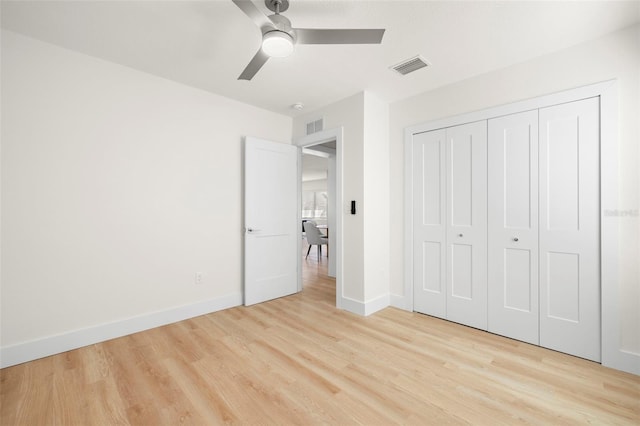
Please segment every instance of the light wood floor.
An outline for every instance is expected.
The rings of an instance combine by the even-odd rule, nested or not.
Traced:
[[[640,377],[602,367],[597,364],[419,314],[389,308],[366,318],[334,309],[335,282],[326,276],[326,257],[319,264],[313,252],[305,263],[306,286],[300,294],[247,308],[234,308],[2,370],[0,374],[1,425],[75,424],[80,425],[137,424],[141,425],[214,424],[294,424],[381,425],[404,424],[427,425],[460,424],[488,425],[513,424],[640,424]]]

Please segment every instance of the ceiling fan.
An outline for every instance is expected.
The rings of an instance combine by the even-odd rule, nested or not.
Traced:
[[[290,20],[279,13],[286,11],[289,6],[289,0],[264,0],[266,7],[275,13],[268,16],[264,15],[251,0],[231,0],[262,30],[262,42],[261,47],[238,78],[240,80],[251,80],[270,57],[285,57],[291,54],[296,44],[380,44],[384,33],[386,29],[316,29],[292,28]]]

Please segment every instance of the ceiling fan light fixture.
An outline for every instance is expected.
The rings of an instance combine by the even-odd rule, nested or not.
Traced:
[[[267,16],[254,4],[253,0],[231,0],[235,5],[256,24],[262,33],[262,42],[260,47],[238,78],[238,80],[251,80],[259,70],[263,67],[270,57],[285,57],[292,54],[296,44],[308,45],[323,44],[333,45],[338,44],[380,44],[386,29],[340,29],[318,28],[292,28],[291,21],[280,13],[288,9],[289,0],[263,0],[267,9],[271,10],[274,14]]]
[[[264,34],[262,44],[262,51],[270,57],[277,57],[281,58],[286,57],[292,54],[294,49],[294,42],[293,37],[284,31],[274,30]]]

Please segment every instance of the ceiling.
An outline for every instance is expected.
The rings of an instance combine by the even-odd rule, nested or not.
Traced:
[[[387,28],[381,45],[331,45],[297,46],[293,55],[283,59],[272,58],[251,81],[238,81],[238,76],[259,48],[261,38],[260,29],[229,0],[120,1],[8,1],[2,0],[2,27],[25,35],[283,114],[295,116],[329,104],[364,90],[369,90],[390,103],[432,89],[568,47],[640,22],[640,1],[530,1],[327,1],[293,0],[285,14],[295,27],[320,28]],[[403,77],[388,68],[418,54],[422,55],[432,66]],[[301,112],[290,107],[298,101],[306,108]],[[254,0],[258,7],[267,13],[263,0]]]
[[[302,150],[302,182],[321,180],[326,180],[328,177],[328,169],[329,163],[328,159],[331,153],[335,155],[336,147],[336,140],[319,144],[307,146]]]
[[[322,180],[327,179],[328,159],[324,157],[314,156],[316,155],[302,154],[302,181],[304,182],[318,180]]]

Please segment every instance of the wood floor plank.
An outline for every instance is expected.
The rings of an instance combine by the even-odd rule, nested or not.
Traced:
[[[326,258],[311,254],[304,264],[305,287],[302,293],[253,306],[229,309],[1,370],[0,375],[0,425],[190,425],[229,424],[444,425],[583,424],[640,425],[640,378],[588,361],[420,314],[388,308],[366,318],[335,309],[335,282],[326,275]]]

